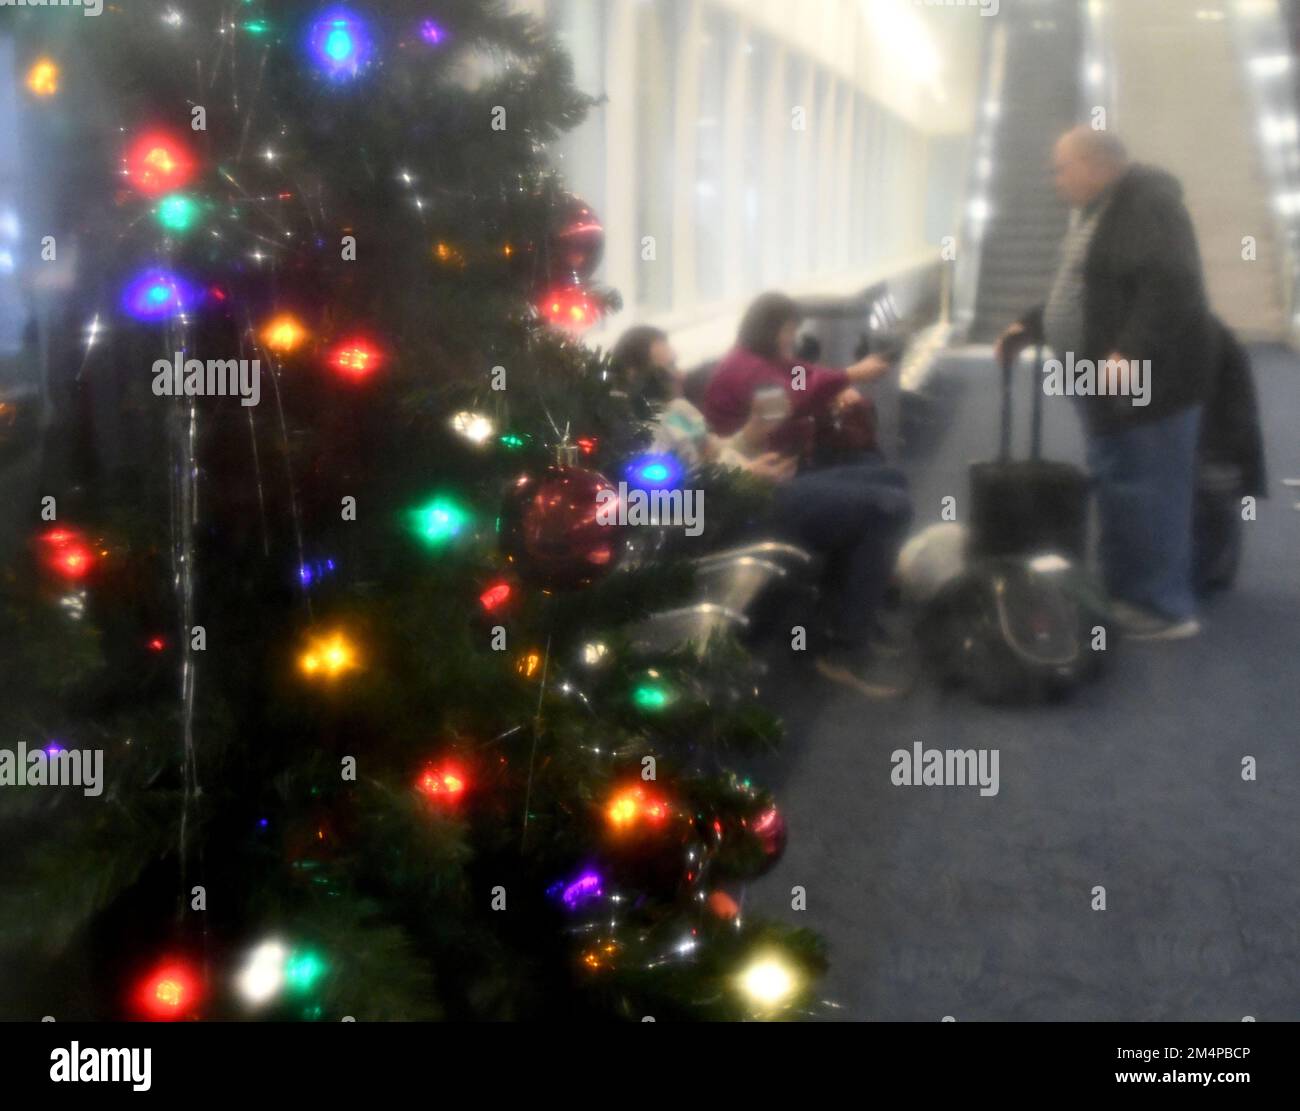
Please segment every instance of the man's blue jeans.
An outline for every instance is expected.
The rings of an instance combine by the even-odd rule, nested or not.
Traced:
[[[1118,432],[1088,437],[1088,464],[1094,478],[1101,529],[1099,557],[1106,589],[1115,598],[1176,621],[1193,617],[1196,608],[1192,576],[1192,530],[1201,406],[1194,406],[1159,420]]]

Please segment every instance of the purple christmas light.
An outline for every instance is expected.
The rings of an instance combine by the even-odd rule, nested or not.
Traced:
[[[549,895],[558,895],[568,909],[575,909],[584,903],[598,897],[603,893],[601,877],[595,871],[587,871],[571,882],[559,881],[547,890]]]

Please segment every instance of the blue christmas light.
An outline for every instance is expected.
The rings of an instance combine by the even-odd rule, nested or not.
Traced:
[[[682,480],[683,469],[678,460],[671,455],[661,454],[651,454],[633,458],[626,467],[624,474],[629,487],[646,490],[672,489],[677,487]]]
[[[333,9],[312,23],[309,39],[310,50],[318,66],[332,79],[343,80],[355,78],[370,62],[373,51],[373,41],[365,20],[344,9]]]
[[[180,276],[168,270],[152,268],[139,274],[128,283],[122,296],[122,308],[131,316],[140,321],[155,321],[168,319],[195,307],[198,297],[196,288]]]
[[[323,579],[336,570],[335,560],[329,559],[321,559],[304,562],[299,568],[299,581],[304,586],[310,586],[315,582]]]

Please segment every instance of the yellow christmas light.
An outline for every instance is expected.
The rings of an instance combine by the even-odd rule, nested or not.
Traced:
[[[299,659],[299,669],[305,675],[315,678],[336,678],[343,673],[360,667],[356,649],[341,632],[336,632],[327,637],[314,639]]]
[[[47,58],[40,58],[29,70],[26,79],[27,88],[35,95],[41,97],[47,97],[55,95],[58,91],[60,74],[59,67],[51,60]]]

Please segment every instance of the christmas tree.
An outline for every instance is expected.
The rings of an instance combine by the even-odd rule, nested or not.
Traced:
[[[547,146],[589,110],[564,53],[540,26],[489,0],[397,1],[332,9],[293,1],[192,0],[110,6],[95,20],[74,8],[5,10],[22,73],[23,177],[42,187],[24,242],[65,288],[43,302],[39,358],[53,407],[28,534],[3,570],[0,731],[9,750],[0,816],[8,857],[0,906],[5,1018],[415,1020],[589,1016],[633,1019],[784,1017],[805,1013],[823,959],[815,936],[743,918],[735,887],[776,859],[785,831],[771,797],[727,764],[779,740],[780,723],[755,703],[753,665],[734,642],[646,651],[631,630],[690,595],[692,546],[593,522],[595,499],[621,482],[679,482],[670,464],[644,465],[649,410],[580,331],[619,302],[593,281],[603,243],[598,219],[548,168]],[[726,517],[746,518],[756,492],[716,470],[699,478],[716,509],[704,539],[719,543]],[[83,787],[47,786],[76,765]]]

